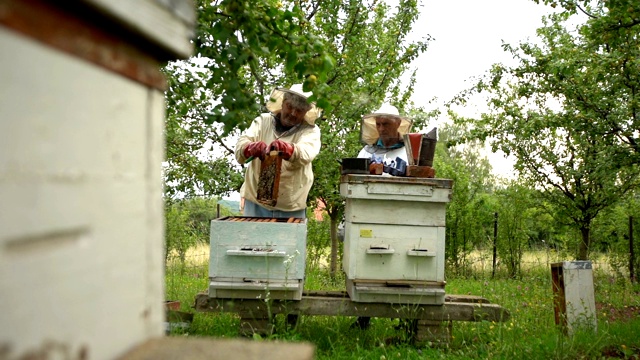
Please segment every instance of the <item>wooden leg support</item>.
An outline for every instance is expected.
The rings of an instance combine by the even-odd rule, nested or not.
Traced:
[[[243,336],[251,336],[254,334],[265,335],[269,335],[273,334],[274,328],[273,323],[267,318],[241,318],[240,323],[240,334]]]
[[[287,314],[286,317],[287,328],[290,329],[295,329],[297,326],[299,318],[299,315],[297,314]]]
[[[438,321],[422,320],[417,320],[414,341],[417,346],[422,346],[427,345],[430,343],[436,345],[442,345],[447,344],[451,341],[452,327],[452,321],[446,321],[442,322]]]

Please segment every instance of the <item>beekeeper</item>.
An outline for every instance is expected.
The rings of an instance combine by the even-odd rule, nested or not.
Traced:
[[[407,160],[407,155],[404,143],[403,135],[409,132],[412,122],[407,118],[400,115],[397,108],[385,102],[379,109],[372,113],[363,116],[361,124],[361,141],[366,144],[363,149],[358,154],[357,158],[368,158],[372,160],[371,163],[384,163],[387,170],[390,166],[395,166],[398,158],[402,159],[406,164]],[[351,327],[365,329],[370,326],[370,317],[358,317]]]
[[[312,162],[319,152],[321,146],[320,129],[314,124],[321,114],[321,110],[307,100],[311,93],[303,92],[301,83],[288,89],[276,88],[272,93],[265,107],[270,111],[255,118],[251,125],[240,137],[235,148],[235,158],[241,164],[247,163],[248,159],[252,160],[247,167],[244,182],[239,193],[244,200],[243,215],[275,218],[306,217],[307,197],[313,182]],[[283,159],[277,201],[274,207],[259,203],[257,199],[257,193],[261,162],[271,150],[277,150]]]
[[[407,154],[404,145],[403,135],[408,133],[412,124],[411,120],[399,114],[397,108],[385,102],[379,109],[372,113],[363,116],[361,124],[361,140],[365,145],[363,149],[358,154],[357,158],[370,158],[373,164],[380,161],[389,166],[396,161],[396,158],[401,158],[406,164],[407,160]]]

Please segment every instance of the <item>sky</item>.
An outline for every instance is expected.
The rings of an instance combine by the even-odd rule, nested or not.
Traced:
[[[472,84],[470,78],[482,75],[495,63],[516,64],[510,55],[502,50],[502,41],[514,45],[522,41],[532,40],[536,39],[536,29],[542,26],[541,18],[551,12],[551,7],[537,4],[531,0],[419,0],[421,7],[421,14],[409,37],[410,40],[417,40],[429,35],[433,38],[427,50],[412,65],[417,68],[415,92],[411,98],[416,106],[424,106],[429,109],[433,108],[427,101],[437,96],[439,105],[448,100]],[[496,174],[506,176],[512,173],[511,160],[505,160],[503,154],[487,154]],[[483,105],[470,103],[466,108],[455,110],[462,115],[471,116],[479,113]],[[443,118],[430,126],[436,126],[447,119]]]

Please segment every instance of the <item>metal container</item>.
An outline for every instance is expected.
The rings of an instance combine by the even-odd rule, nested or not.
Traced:
[[[340,161],[341,167],[341,175],[350,174],[369,174],[370,170],[369,169],[370,162],[371,160],[367,158],[343,158],[341,162]]]
[[[217,219],[211,221],[209,276],[209,296],[216,298],[259,298],[300,300],[302,296],[306,253],[306,219],[286,219],[231,216]]]
[[[353,301],[368,302],[393,302],[427,304],[442,304],[444,300],[444,263],[446,203],[450,201],[452,180],[358,175],[346,175],[341,178],[340,193],[346,200],[343,268],[347,279],[347,291]]]

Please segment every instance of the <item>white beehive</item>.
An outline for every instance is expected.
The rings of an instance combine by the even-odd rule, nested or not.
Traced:
[[[210,277],[209,296],[216,298],[260,298],[301,300],[303,288],[306,252],[306,219],[249,218],[236,216],[220,218],[211,221],[209,276]]]
[[[444,302],[444,268],[446,203],[450,201],[452,181],[445,179],[411,178],[363,175],[347,175],[342,178],[340,193],[346,200],[343,268],[347,278],[347,290],[353,301],[368,302],[392,302],[430,304],[440,304]]]

